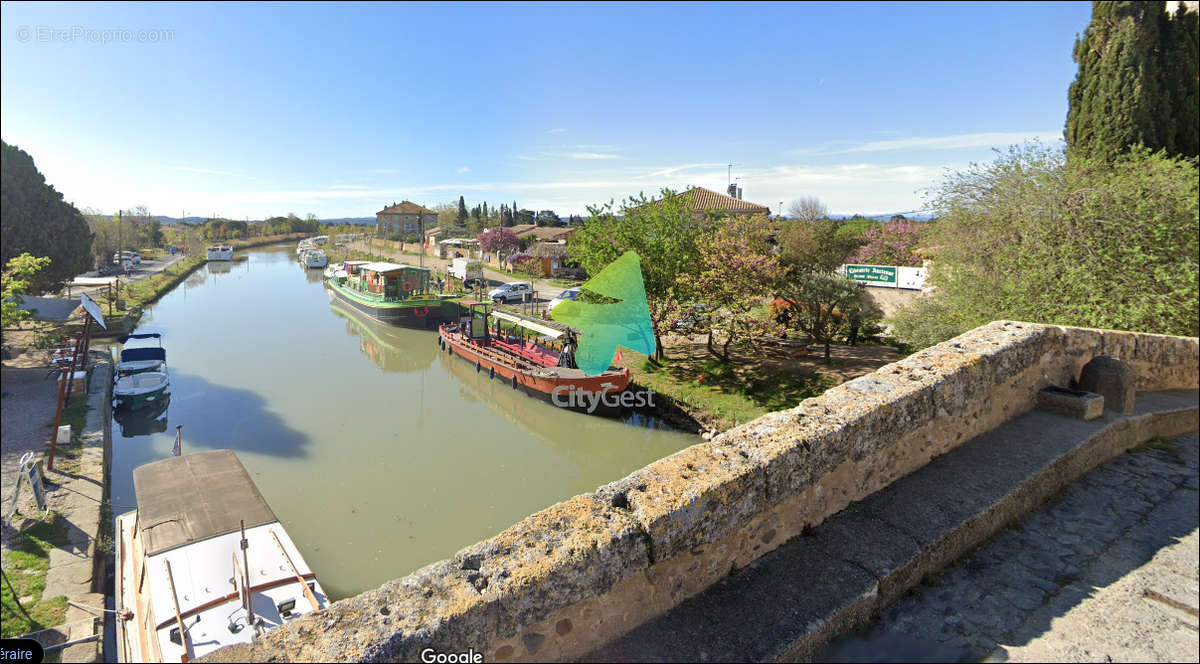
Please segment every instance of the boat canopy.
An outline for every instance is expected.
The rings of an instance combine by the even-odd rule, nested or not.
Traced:
[[[404,270],[423,270],[428,272],[430,268],[422,268],[414,266],[384,262],[369,262],[371,263],[362,264],[360,269],[368,271],[372,271],[378,273],[389,273]]]
[[[216,450],[168,458],[142,466],[133,471],[134,488],[138,507],[138,536],[143,538],[144,552],[149,556],[182,546],[239,530],[243,520],[246,528],[278,521],[233,450]]]
[[[119,356],[122,363],[127,362],[150,360],[165,361],[166,357],[166,350],[160,347],[145,347],[141,348],[124,349]]]
[[[139,334],[135,334],[123,335],[118,338],[119,343],[123,344],[127,343],[131,339],[147,339],[152,338],[157,339],[161,339],[161,333],[141,333]]]
[[[558,329],[511,314],[499,311],[494,311],[490,314],[498,319],[507,321],[551,338],[557,338],[563,334],[564,330]]]

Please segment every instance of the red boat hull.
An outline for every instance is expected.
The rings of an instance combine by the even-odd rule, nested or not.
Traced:
[[[477,371],[487,371],[489,375],[529,394],[547,401],[557,406],[590,412],[612,412],[620,409],[620,396],[627,389],[629,382],[629,369],[610,370],[598,375],[588,375],[577,369],[538,366],[530,359],[517,366],[521,359],[497,347],[486,346],[464,338],[455,331],[448,331],[446,326],[440,326],[440,346],[448,352],[476,366]]]

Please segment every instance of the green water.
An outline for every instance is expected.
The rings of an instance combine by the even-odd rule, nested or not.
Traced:
[[[373,588],[493,535],[539,509],[617,479],[650,462],[700,440],[692,435],[565,411],[517,392],[458,358],[439,352],[435,333],[384,326],[329,300],[317,270],[306,271],[296,263],[293,246],[248,251],[248,261],[204,266],[151,308],[137,331],[162,333],[171,377],[171,404],[161,417],[114,424],[112,500],[115,514],[134,508],[131,469],[171,454],[177,424],[181,425],[184,453],[229,447],[235,451],[329,593],[336,599]]]

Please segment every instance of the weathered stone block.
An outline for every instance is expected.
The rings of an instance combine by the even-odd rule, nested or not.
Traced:
[[[1133,414],[1135,399],[1135,377],[1127,364],[1114,357],[1101,355],[1094,358],[1083,367],[1079,380],[1080,389],[1103,396],[1105,408],[1124,414]]]
[[[1055,412],[1072,417],[1085,420],[1090,420],[1103,416],[1105,398],[1099,394],[1055,386],[1050,386],[1039,391],[1037,404],[1039,409]]]

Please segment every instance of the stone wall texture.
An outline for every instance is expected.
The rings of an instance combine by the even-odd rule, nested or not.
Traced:
[[[1034,407],[1039,389],[1050,385],[1069,386],[1091,358],[1105,354],[1129,364],[1138,390],[1196,389],[1200,372],[1200,346],[1197,339],[1000,321],[981,327],[830,390],[791,409],[770,414],[653,463],[616,482],[542,510],[492,538],[462,550],[456,556],[268,632],[251,645],[226,648],[205,658],[209,661],[417,661],[426,647],[444,653],[481,652],[487,661],[559,660],[580,657],[671,608],[835,513],[921,467],[934,458]]]

